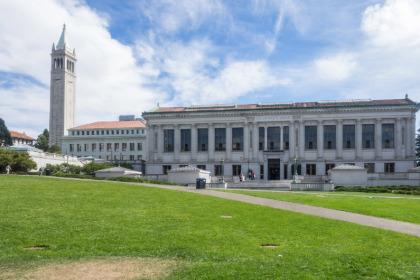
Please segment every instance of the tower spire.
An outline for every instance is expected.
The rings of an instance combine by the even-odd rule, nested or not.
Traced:
[[[57,44],[56,49],[64,49],[66,46],[66,24],[63,24],[63,29],[61,35]]]

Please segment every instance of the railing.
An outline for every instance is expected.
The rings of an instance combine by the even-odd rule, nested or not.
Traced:
[[[334,190],[334,184],[328,183],[293,183],[292,181],[291,186],[291,190],[308,191],[330,191]]]

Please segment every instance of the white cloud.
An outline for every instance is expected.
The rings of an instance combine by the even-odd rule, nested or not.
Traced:
[[[331,56],[315,59],[314,64],[315,70],[319,78],[329,81],[342,81],[348,79],[356,68],[357,64],[355,56],[353,54],[345,53],[342,53]]]
[[[107,28],[107,21],[83,3],[75,0],[59,1],[48,0],[38,1],[15,0],[17,1],[0,1],[0,71],[14,72],[28,75],[35,78],[45,85],[49,86],[50,54],[52,42],[57,42],[63,22],[67,23],[68,39],[71,46],[75,47],[78,60],[76,67],[77,77],[76,105],[77,110],[76,115],[78,123],[82,123],[102,119],[114,119],[119,114],[129,113],[138,114],[154,105],[156,101],[164,96],[161,92],[146,86],[150,74],[138,66],[131,47],[127,46],[112,38]],[[12,105],[19,109],[19,114],[25,114],[33,109],[33,97],[30,93],[31,85],[25,88],[19,87],[0,91],[0,105],[7,104],[14,104],[15,100],[12,93],[19,94],[21,105]],[[39,109],[43,115],[39,123],[31,122],[25,124],[40,129],[49,125],[47,121],[49,109],[49,88],[38,88],[36,96],[37,100],[42,100]],[[16,118],[10,111],[1,111],[2,115],[6,120]],[[16,122],[16,127],[24,124]]]

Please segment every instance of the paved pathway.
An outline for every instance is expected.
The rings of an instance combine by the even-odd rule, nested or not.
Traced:
[[[314,206],[307,205],[270,199],[251,196],[242,194],[205,189],[206,190],[199,190],[178,186],[132,183],[123,183],[125,184],[136,185],[187,192],[193,193],[237,201],[279,209],[315,216],[331,219],[344,221],[371,227],[394,231],[420,237],[420,225],[412,223],[404,222],[388,219],[365,215]],[[124,182],[100,181],[91,180],[97,182],[122,183]],[[60,179],[81,180],[87,180],[85,179],[62,178]]]

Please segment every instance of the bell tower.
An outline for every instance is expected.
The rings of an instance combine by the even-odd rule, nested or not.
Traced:
[[[72,50],[67,44],[66,35],[66,26],[64,23],[62,32],[57,45],[53,44],[51,54],[51,69],[50,92],[50,104],[49,127],[49,145],[58,145],[61,149],[61,138],[67,133],[67,129],[74,127],[75,119],[75,84],[76,80],[75,69],[76,58],[75,49]]]

